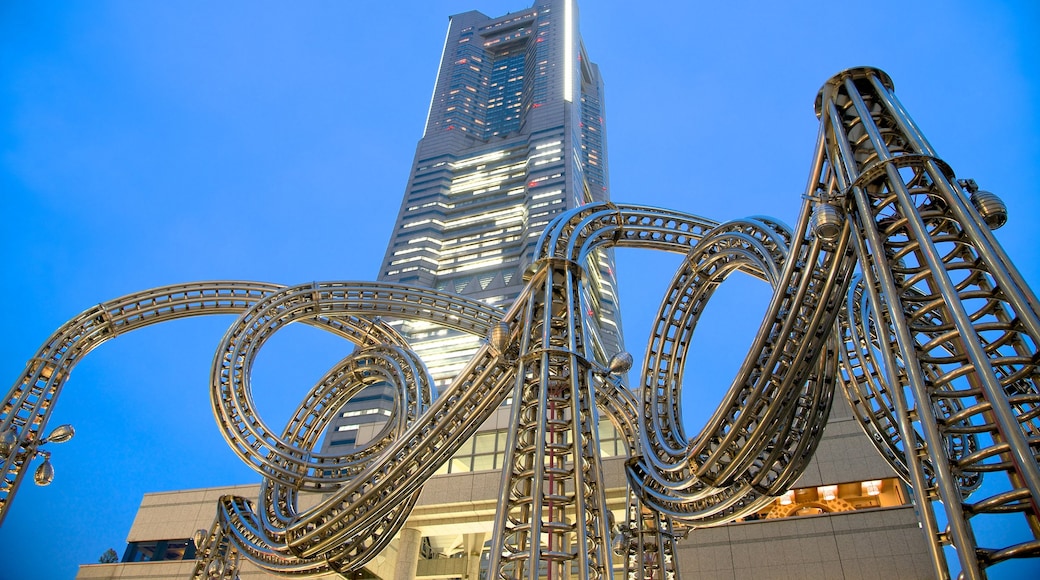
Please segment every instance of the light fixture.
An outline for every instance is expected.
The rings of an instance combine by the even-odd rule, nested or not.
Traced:
[[[980,189],[974,179],[960,179],[957,183],[969,193],[969,201],[989,228],[993,230],[999,229],[1007,222],[1008,216],[1006,206],[999,196],[991,192]]]
[[[861,484],[863,495],[871,496],[875,496],[880,495],[881,491],[882,481],[880,480],[872,480],[868,481],[865,481]]]
[[[0,457],[7,457],[13,453],[18,443],[17,430],[16,426],[13,425],[0,435]]]
[[[75,434],[74,428],[68,424],[64,424],[55,428],[47,437],[32,440],[32,433],[27,434],[28,441],[21,445],[19,443],[17,426],[12,425],[0,435],[0,458],[14,455],[23,446],[26,459],[26,463],[37,457],[43,456],[44,461],[35,470],[33,478],[35,483],[40,486],[50,485],[54,478],[54,469],[50,459],[50,452],[39,448],[48,443],[60,444],[70,440]]]
[[[995,194],[991,192],[983,190],[977,190],[971,194],[970,201],[973,206],[978,212],[988,226],[993,230],[998,229],[1004,225],[1007,221],[1008,217],[1006,206],[1002,200]]]
[[[195,546],[197,550],[201,550],[209,536],[208,530],[200,528],[196,530],[193,537],[193,541]]]
[[[610,374],[617,375],[623,374],[629,371],[633,365],[633,358],[630,353],[622,351],[614,354],[608,361],[607,367]]]
[[[40,452],[40,454],[44,456],[44,462],[40,465],[39,465],[34,474],[34,480],[37,485],[42,486],[47,486],[54,480],[54,470],[50,460],[50,456],[49,452]]]
[[[496,354],[503,354],[509,344],[510,336],[510,330],[508,324],[500,322],[493,326],[489,331],[487,339],[488,343]]]
[[[66,442],[74,437],[75,431],[72,425],[68,424],[64,424],[55,428],[41,443],[62,443]]]
[[[795,492],[792,490],[790,490],[785,493],[779,498],[780,505],[790,505],[794,502]]]
[[[823,486],[818,486],[817,489],[820,499],[827,501],[831,501],[836,499],[837,493],[837,485],[825,485]]]
[[[811,217],[811,228],[813,232],[817,237],[826,242],[834,242],[840,236],[843,226],[843,221],[841,213],[838,208],[829,203],[823,202],[817,202],[814,207]]]
[[[217,579],[224,575],[225,570],[225,566],[223,561],[219,559],[214,559],[206,566],[206,574],[211,579]]]

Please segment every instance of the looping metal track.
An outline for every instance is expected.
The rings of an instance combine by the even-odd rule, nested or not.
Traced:
[[[802,238],[791,249],[792,235],[776,223],[750,219],[723,224],[709,233],[691,250],[668,290],[652,334],[643,373],[642,455],[629,462],[629,478],[648,505],[690,526],[716,525],[758,510],[786,489],[806,466],[828,416],[836,370],[836,343],[826,344],[840,305],[833,295],[845,292],[852,262],[844,242],[826,244]],[[768,281],[777,289],[759,332],[727,396],[699,435],[689,440],[683,432],[680,415],[683,363],[699,316],[715,289],[733,272],[743,270]],[[800,222],[808,223],[808,205]],[[801,259],[788,260],[792,253]]]
[[[50,337],[28,363],[3,402],[0,434],[14,434],[0,484],[0,519],[7,511],[72,366],[100,343],[145,326],[182,317],[231,313],[239,316],[218,347],[211,375],[211,402],[222,433],[235,454],[264,477],[259,498],[223,497],[210,535],[200,538],[195,578],[234,578],[240,556],[271,572],[292,576],[354,572],[385,548],[405,523],[422,486],[509,396],[513,402],[490,564],[495,577],[533,579],[542,575],[611,578],[619,560],[630,577],[677,578],[675,542],[691,528],[722,524],[759,510],[787,489],[803,471],[819,442],[839,382],[876,448],[915,490],[937,577],[959,568],[965,578],[984,578],[986,569],[1007,559],[1040,555],[1040,374],[1037,369],[1040,328],[1036,300],[954,178],[896,99],[888,76],[865,67],[843,72],[824,84],[815,106],[822,122],[803,205],[793,229],[764,216],[720,223],[671,210],[609,203],[590,204],[558,216],[541,237],[528,284],[507,312],[443,292],[388,284],[325,282],[292,287],[244,282],[205,282],[164,287],[106,302],[75,317]],[[673,252],[686,256],[664,294],[643,362],[638,395],[621,382],[626,365],[603,351],[596,320],[587,316],[586,269],[594,251],[617,246]],[[700,314],[718,286],[737,270],[770,283],[774,293],[749,352],[727,393],[701,431],[690,438],[683,427],[681,404],[686,358]],[[276,331],[293,322],[311,324],[349,340],[356,348],[308,390],[284,430],[274,431],[251,406],[250,371],[257,353]],[[435,401],[427,368],[404,339],[382,320],[392,318],[427,322],[490,339]],[[362,448],[340,455],[313,451],[336,410],[367,386],[379,383],[396,387],[395,411],[384,429]],[[628,447],[626,522],[615,522],[607,502],[597,429],[601,413],[613,422]],[[982,515],[1007,521],[1018,535],[1008,546],[977,546],[971,518]],[[320,504],[302,511],[297,502],[300,492],[325,493]],[[947,562],[941,548],[954,544],[959,561]]]

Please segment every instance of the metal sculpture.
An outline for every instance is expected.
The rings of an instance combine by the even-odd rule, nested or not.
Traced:
[[[914,489],[937,577],[959,568],[964,578],[984,578],[986,568],[1009,558],[1040,556],[1040,394],[1038,302],[989,231],[1007,217],[1001,202],[969,181],[957,182],[896,99],[890,79],[876,68],[846,70],[825,83],[816,101],[820,132],[802,209],[793,231],[766,217],[719,223],[687,214],[638,206],[591,204],[563,214],[543,233],[526,288],[507,311],[430,289],[371,283],[321,283],[292,287],[239,282],[210,282],[159,288],[101,304],[65,324],[31,359],[4,402],[0,444],[4,462],[0,507],[2,518],[41,443],[70,438],[71,428],[40,436],[72,366],[98,344],[132,330],[180,317],[233,313],[240,315],[219,346],[211,378],[211,401],[222,433],[236,454],[264,477],[258,500],[222,497],[213,529],[199,532],[196,577],[234,578],[240,556],[271,572],[298,575],[353,572],[384,548],[402,526],[423,484],[509,396],[514,401],[491,553],[491,569],[501,578],[613,577],[616,555],[632,578],[677,577],[674,542],[691,528],[721,524],[759,510],[790,487],[814,453],[839,383],[878,450]],[[621,383],[632,357],[601,352],[581,287],[589,255],[603,247],[637,247],[685,254],[653,325],[638,395]],[[700,311],[721,282],[738,270],[768,281],[775,291],[759,332],[731,388],[700,435],[684,434],[679,407],[684,362]],[[303,322],[344,337],[357,346],[306,395],[280,436],[251,407],[250,368],[266,339],[290,322]],[[422,319],[487,339],[453,384],[435,401],[426,367],[383,317]],[[312,450],[337,409],[368,384],[396,385],[395,415],[372,443],[349,454],[321,454]],[[607,506],[596,427],[601,413],[613,422],[629,448],[627,521],[616,525]],[[970,518],[980,514],[1025,520],[1027,533],[1010,546],[978,546]],[[301,511],[296,502],[301,490],[326,493],[320,505]],[[978,499],[982,476],[1007,480],[999,493]],[[957,562],[946,562],[944,545],[955,546]]]

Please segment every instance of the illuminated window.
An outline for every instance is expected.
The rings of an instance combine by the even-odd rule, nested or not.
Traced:
[[[888,508],[909,505],[909,498],[903,485],[896,477],[887,479],[851,482],[793,489],[788,491],[762,510],[745,518],[745,520],[773,519],[791,517],[845,512],[868,509]]]

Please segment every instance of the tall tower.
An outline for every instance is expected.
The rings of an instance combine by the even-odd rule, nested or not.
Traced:
[[[524,285],[523,276],[542,231],[557,214],[585,204],[609,199],[603,83],[597,66],[589,60],[578,30],[577,6],[573,0],[539,0],[531,8],[495,18],[473,11],[451,16],[423,135],[418,143],[404,196],[378,277],[380,281],[408,284],[459,294],[507,309]],[[438,387],[446,386],[479,346],[478,340],[441,327],[402,321],[394,323],[427,365]],[[591,277],[587,316],[593,321],[603,359],[622,349],[622,339],[612,252],[602,250],[587,267]],[[325,446],[351,445],[363,439],[364,426],[382,422],[393,406],[392,392],[371,387],[345,407],[326,439]]]

